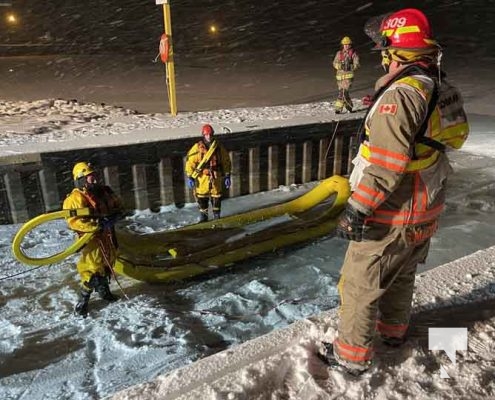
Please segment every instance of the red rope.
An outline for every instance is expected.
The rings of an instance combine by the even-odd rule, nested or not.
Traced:
[[[105,251],[102,239],[100,238],[98,239],[100,248],[101,251],[106,264],[110,271],[117,284],[123,295],[126,300],[129,300],[129,298],[124,291],[117,277],[113,267],[110,262]],[[112,243],[114,246],[112,238],[110,236],[110,240]]]

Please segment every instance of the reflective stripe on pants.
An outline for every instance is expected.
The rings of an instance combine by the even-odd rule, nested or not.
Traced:
[[[417,264],[425,260],[429,246],[429,240],[419,244],[408,246],[406,241],[404,228],[395,228],[382,240],[357,242],[350,242],[342,268],[339,289],[341,297],[340,318],[338,332],[338,342],[351,348],[372,350],[373,339],[378,317],[382,324],[392,326],[408,325],[409,320],[414,282]],[[346,352],[341,352],[340,356],[346,360]],[[358,352],[350,355],[354,357],[359,356]],[[356,361],[349,358],[348,361]]]

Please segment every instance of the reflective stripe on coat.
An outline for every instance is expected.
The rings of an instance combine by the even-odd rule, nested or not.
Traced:
[[[367,223],[375,223],[389,225],[413,225],[436,220],[443,209],[445,184],[451,169],[447,157],[438,151],[422,144],[415,144],[415,137],[427,115],[428,104],[434,89],[433,79],[425,75],[414,75],[402,78],[391,84],[377,100],[370,111],[365,122],[365,139],[360,147],[358,157],[365,162],[356,162],[358,168],[351,176],[354,191],[349,201],[351,205],[368,216]],[[426,136],[455,148],[460,148],[466,139],[469,131],[461,96],[453,86],[443,80],[440,90],[439,100],[429,120]]]

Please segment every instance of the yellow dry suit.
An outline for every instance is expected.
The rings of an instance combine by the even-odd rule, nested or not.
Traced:
[[[222,197],[223,179],[225,175],[230,175],[231,171],[231,163],[229,155],[223,145],[216,140],[212,141],[209,148],[203,140],[199,140],[188,152],[185,168],[187,176],[193,177],[196,181],[196,195],[198,198],[205,197]],[[214,150],[209,154],[207,160],[206,157],[211,147]]]
[[[87,285],[93,275],[97,274],[103,277],[110,275],[109,266],[113,266],[116,257],[117,243],[116,243],[113,228],[101,229],[97,217],[76,217],[67,217],[67,222],[70,228],[79,233],[96,232],[94,237],[81,249],[81,256],[77,264],[77,269],[81,279],[81,285],[88,290],[93,290]],[[95,190],[90,192],[85,189],[81,189],[75,188],[65,199],[63,205],[63,209],[67,209],[90,208],[95,216],[110,215],[122,212],[122,205],[120,200],[108,186],[100,186]]]

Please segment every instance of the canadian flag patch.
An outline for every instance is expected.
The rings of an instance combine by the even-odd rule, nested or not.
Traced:
[[[388,114],[395,115],[398,107],[397,104],[381,104],[379,108],[379,113],[382,114]]]

